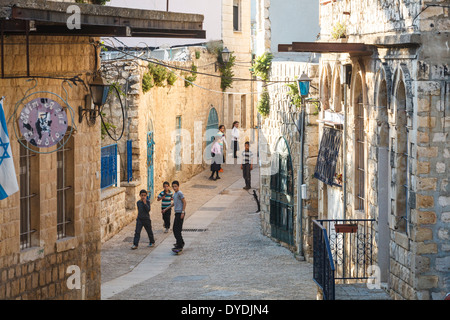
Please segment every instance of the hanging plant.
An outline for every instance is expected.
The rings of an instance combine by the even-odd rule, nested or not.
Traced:
[[[257,109],[260,114],[264,117],[268,116],[270,112],[270,100],[269,91],[268,93],[267,89],[264,89],[262,93],[258,102]]]
[[[269,75],[272,62],[273,58],[273,54],[269,52],[265,52],[265,53],[255,59],[255,61],[252,66],[251,70],[255,76],[260,78],[261,80],[265,81],[269,80]]]
[[[226,64],[223,60],[222,55],[222,49],[220,49],[217,53],[217,58],[219,66],[219,71],[221,74],[221,88],[224,92],[227,88],[231,88],[232,86],[233,81],[234,73],[232,69],[234,67],[236,58],[232,53],[230,53],[230,57],[228,62]]]
[[[185,79],[184,83],[185,87],[193,86],[193,83],[191,82],[195,82],[197,78],[197,68],[194,63],[192,63],[191,68],[191,73],[183,72],[181,73],[183,78]],[[186,81],[187,80],[189,81]]]
[[[176,81],[178,78],[174,72],[169,72],[168,76],[167,77],[167,83],[169,86],[173,86]]]
[[[337,22],[333,27],[331,33],[332,38],[336,40],[342,38],[346,38],[346,27],[343,23],[339,22]]]
[[[151,74],[147,72],[143,76],[142,83],[142,87],[143,93],[145,93],[149,91],[154,85],[153,84],[153,78],[152,74]]]
[[[153,77],[154,85],[158,87],[164,87],[167,79],[168,75],[167,69],[163,66],[154,64],[149,64],[148,68]]]

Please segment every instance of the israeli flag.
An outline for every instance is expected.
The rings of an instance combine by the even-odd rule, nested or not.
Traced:
[[[19,190],[15,170],[10,143],[3,106],[4,96],[0,100],[0,200],[2,200],[13,194]]]

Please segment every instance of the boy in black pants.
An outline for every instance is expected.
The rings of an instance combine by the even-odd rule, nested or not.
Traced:
[[[245,143],[245,149],[242,153],[243,159],[243,163],[241,164],[241,168],[243,171],[243,177],[245,181],[245,186],[243,189],[247,190],[251,188],[251,170],[253,170],[252,160],[253,154],[249,149],[250,146],[248,141],[246,142]]]
[[[132,249],[137,249],[139,243],[142,227],[144,227],[148,235],[150,241],[149,246],[153,246],[155,242],[152,230],[150,216],[150,205],[149,200],[147,200],[147,190],[141,190],[139,195],[141,200],[137,201],[138,215],[136,221],[136,226]]]
[[[183,194],[179,189],[179,181],[172,181],[172,187],[174,191],[173,202],[169,207],[174,207],[175,215],[173,226],[173,233],[176,240],[175,244],[174,249],[183,249],[185,243],[182,237],[182,228],[185,214],[186,202],[185,198]]]

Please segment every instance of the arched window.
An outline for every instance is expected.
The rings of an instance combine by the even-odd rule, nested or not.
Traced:
[[[362,85],[362,80],[360,75],[357,75],[354,86],[353,105],[354,114],[355,146],[355,176],[354,180],[355,190],[354,189],[355,197],[355,210],[359,210],[363,211],[365,208],[365,153],[366,138],[364,128],[364,109]]]
[[[395,204],[395,210],[391,211],[396,213],[397,220],[397,227],[398,231],[406,232],[407,210],[408,184],[407,176],[408,172],[408,131],[407,124],[406,101],[406,92],[404,82],[400,81],[397,88],[395,96],[396,128],[395,143],[394,168],[395,172],[393,176],[395,179],[395,193],[396,197]]]

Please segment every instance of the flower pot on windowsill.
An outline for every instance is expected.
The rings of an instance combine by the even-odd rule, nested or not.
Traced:
[[[356,233],[357,231],[357,224],[335,224],[335,227],[336,233]]]

